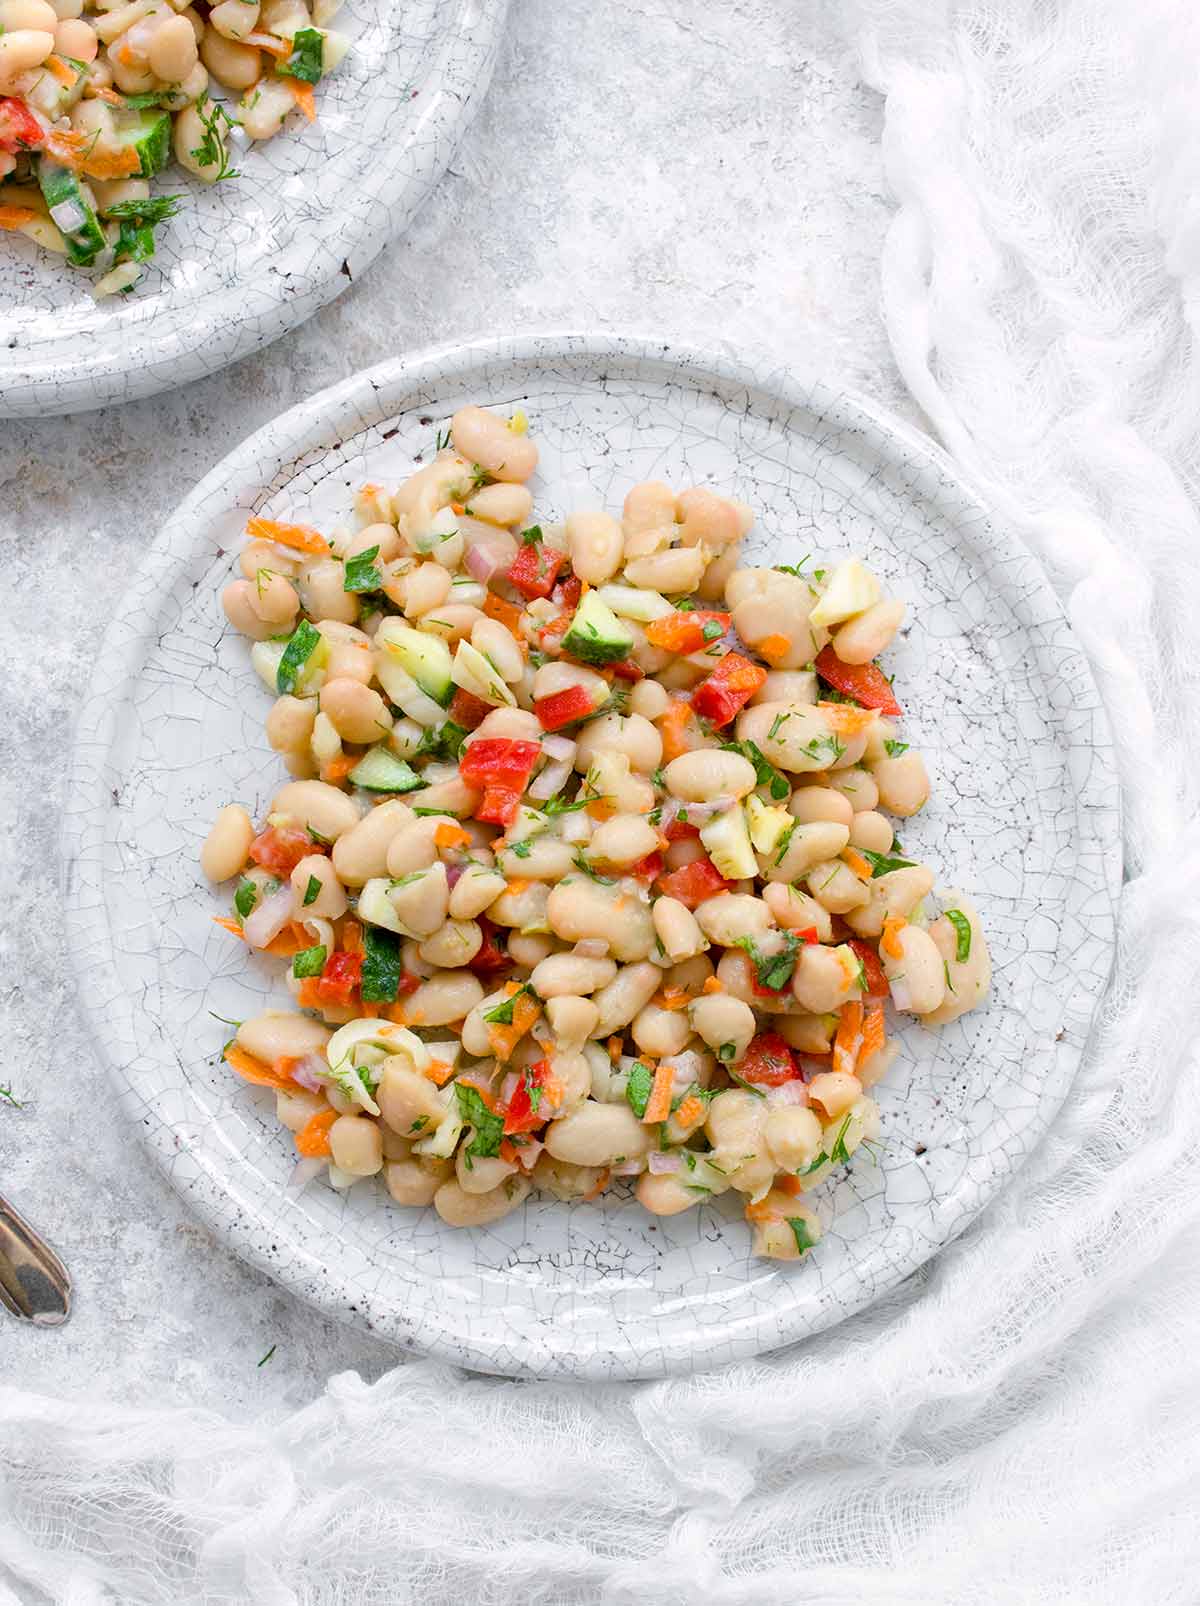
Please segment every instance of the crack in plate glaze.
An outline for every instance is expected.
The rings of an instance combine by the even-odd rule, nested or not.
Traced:
[[[988,519],[929,441],[838,388],[634,338],[550,335],[481,342],[387,363],[318,396],[253,435],[204,481],[169,522],[111,628],[77,731],[65,852],[70,938],[89,1013],[127,1115],[179,1191],[232,1247],[299,1294],[402,1344],[498,1374],[615,1378],[708,1368],[774,1348],[834,1323],[896,1285],[965,1227],[1034,1148],[1068,1089],[1109,971],[1120,868],[1118,794],[1103,711],[1085,658],[1034,558]],[[542,451],[535,505],[548,518],[585,505],[615,507],[637,479],[713,484],[756,507],[747,561],[796,561],[808,552],[858,551],[909,606],[908,626],[888,657],[906,710],[903,734],[925,753],[934,781],[930,806],[904,825],[904,844],[977,899],[996,961],[989,1004],[938,1033],[903,1025],[901,1058],[878,1090],[885,1133],[878,1165],[863,1157],[812,1196],[828,1234],[801,1264],[753,1260],[748,1229],[727,1201],[666,1220],[647,1217],[625,1191],[594,1205],[535,1199],[485,1231],[450,1231],[432,1212],[396,1208],[380,1185],[288,1192],[295,1154],[266,1094],[242,1085],[217,1060],[227,1030],[212,1015],[239,1019],[286,993],[211,921],[227,901],[200,877],[196,852],[219,805],[239,799],[259,816],[285,774],[262,734],[269,698],[218,606],[250,512],[333,525],[365,479],[396,481],[433,453],[436,430],[465,402],[525,407]]]
[[[163,231],[156,258],[132,295],[92,299],[93,276],[73,269],[18,234],[0,236],[0,417],[49,416],[134,400],[206,376],[270,343],[340,294],[405,227],[440,178],[488,89],[509,0],[349,0],[333,24],[351,38],[352,52],[318,88],[318,122],[309,126],[296,115],[273,141],[230,150],[240,177],[213,187],[172,165],[155,182],[155,193],[183,193],[182,210]]]

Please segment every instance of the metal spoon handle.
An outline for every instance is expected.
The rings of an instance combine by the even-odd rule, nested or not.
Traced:
[[[70,1277],[60,1259],[4,1198],[0,1195],[0,1303],[16,1316],[44,1326],[53,1326],[64,1322],[70,1313],[71,1297]]]

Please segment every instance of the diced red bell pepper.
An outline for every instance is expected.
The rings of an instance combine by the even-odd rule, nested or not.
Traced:
[[[468,730],[475,730],[492,710],[491,705],[463,689],[457,689],[447,711],[447,719]]]
[[[507,828],[515,819],[520,808],[523,791],[501,786],[490,786],[485,789],[474,816],[479,822],[494,824]]]
[[[481,947],[467,966],[474,974],[485,978],[496,977],[505,973],[513,968],[513,962],[502,948],[496,943],[494,935],[497,927],[483,915],[476,917],[482,933],[482,942]]]
[[[529,600],[549,597],[554,587],[559,570],[565,561],[565,555],[541,541],[522,543],[508,569],[508,578],[511,584]]]
[[[573,686],[537,700],[534,705],[534,711],[544,730],[557,730],[595,713],[595,705],[591,696],[583,686]]]
[[[691,823],[674,818],[662,828],[668,841],[673,842],[683,839],[699,837],[699,827]]]
[[[902,715],[902,709],[895,697],[891,684],[875,664],[851,665],[841,662],[830,643],[820,651],[814,663],[819,676],[843,695],[851,697],[863,707],[894,716]]]
[[[10,97],[0,98],[0,151],[15,155],[20,150],[40,149],[44,143],[45,135],[40,123],[22,100]]]
[[[661,875],[664,865],[662,853],[653,852],[631,866],[627,873],[636,879],[651,882],[657,879]]]
[[[851,938],[849,945],[861,962],[866,983],[866,997],[874,999],[883,999],[889,996],[890,988],[876,949],[872,944],[862,939]]]
[[[328,957],[318,980],[318,988],[324,1001],[343,1006],[348,1005],[360,985],[364,958],[364,954],[336,951]]]
[[[644,670],[631,659],[624,659],[608,666],[616,678],[629,682],[635,683],[646,677]]]
[[[523,1071],[505,1112],[504,1133],[508,1135],[530,1132],[542,1126],[549,1117],[543,1094],[553,1079],[549,1059],[543,1059],[528,1067]]]
[[[299,862],[311,854],[325,852],[324,845],[310,837],[306,831],[287,827],[270,827],[253,839],[249,851],[250,858],[257,864],[282,879],[288,877]]]
[[[719,661],[715,670],[692,694],[691,705],[694,711],[717,728],[727,725],[766,681],[767,671],[735,652],[729,652]]]
[[[645,636],[652,645],[677,654],[687,655],[701,651],[725,634],[731,623],[730,613],[699,610],[674,612],[645,625]]]
[[[759,1086],[778,1086],[800,1078],[800,1070],[789,1046],[780,1035],[774,1032],[764,1032],[753,1039],[743,1059],[733,1067],[734,1073],[740,1080]]]
[[[572,574],[553,589],[553,601],[562,608],[572,612],[577,608],[582,596],[582,582],[577,575]]]
[[[460,775],[466,784],[476,787],[504,789],[522,793],[541,754],[540,743],[509,738],[485,738],[472,741],[464,747],[459,762]]]
[[[689,909],[694,909],[706,900],[731,889],[733,884],[724,878],[709,859],[705,857],[694,861],[660,877],[656,884],[663,895],[675,898]]]

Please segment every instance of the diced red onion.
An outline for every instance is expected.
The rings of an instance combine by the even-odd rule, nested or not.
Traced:
[[[532,1170],[540,1153],[545,1146],[540,1140],[527,1136],[526,1143],[516,1148],[517,1158],[519,1164],[523,1170],[528,1171]]]
[[[557,795],[561,792],[572,772],[572,763],[568,758],[558,762],[547,764],[528,787],[529,796],[537,801],[545,801]]]
[[[620,1161],[611,1167],[611,1174],[615,1177],[625,1177],[639,1175],[645,1167],[645,1161],[641,1158],[632,1158]]]
[[[554,733],[547,733],[542,740],[542,748],[548,758],[554,760],[568,760],[573,761],[577,751],[577,742]]]
[[[447,881],[450,889],[452,890],[465,871],[466,866],[455,863],[450,863],[446,865]]]
[[[324,1058],[316,1054],[310,1054],[303,1057],[292,1069],[292,1078],[298,1085],[306,1090],[314,1093],[323,1091],[327,1084],[328,1066]]]
[[[776,1086],[770,1086],[763,1089],[767,1103],[772,1106],[806,1106],[809,1102],[808,1092],[804,1083],[796,1078]]]
[[[500,1103],[506,1107],[510,1105],[520,1082],[520,1074],[515,1072],[510,1072],[505,1078],[501,1088],[500,1097]]]
[[[320,1158],[302,1158],[293,1166],[285,1190],[288,1195],[297,1195],[324,1170],[327,1162]]]
[[[704,1062],[695,1050],[686,1050],[672,1056],[666,1056],[659,1062],[671,1068],[673,1076],[673,1082],[677,1090],[681,1091],[693,1083],[700,1083]]]
[[[290,882],[286,881],[244,920],[243,929],[246,940],[251,947],[261,949],[266,948],[293,918],[294,896]]]
[[[605,939],[595,938],[582,939],[575,944],[573,951],[578,956],[591,959],[608,957],[609,945]]]
[[[682,1163],[680,1154],[676,1152],[651,1151],[648,1158],[648,1168],[651,1173],[657,1175],[673,1173],[679,1170]]]
[[[490,547],[480,544],[467,546],[464,562],[466,568],[473,578],[482,584],[487,585],[500,566],[498,558]]]

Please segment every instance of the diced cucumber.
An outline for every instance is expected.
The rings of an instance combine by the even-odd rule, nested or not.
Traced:
[[[91,197],[76,175],[68,169],[45,159],[38,161],[38,181],[52,219],[62,234],[66,248],[68,260],[75,265],[90,265],[105,246],[106,239]]]
[[[605,664],[627,658],[634,645],[633,635],[604,602],[594,589],[585,596],[562,640],[563,650],[586,663]]]
[[[284,655],[286,643],[268,640],[254,643],[250,650],[250,658],[252,666],[270,690],[276,693],[278,669]]]
[[[740,880],[755,877],[758,873],[758,864],[751,844],[744,814],[740,804],[735,804],[700,828],[700,839],[718,871],[728,880]]]
[[[602,602],[619,618],[626,618],[645,623],[670,615],[676,611],[671,603],[659,592],[618,584],[606,584],[598,588],[598,594]]]
[[[302,619],[288,640],[278,666],[276,677],[276,690],[281,695],[295,693],[302,696],[311,686],[316,673],[323,669],[328,657],[328,646],[323,636],[307,621]]]
[[[159,108],[148,108],[134,111],[124,110],[117,112],[114,117],[116,144],[131,148],[138,154],[140,162],[140,176],[148,178],[160,171],[170,159],[172,120],[170,112]]]
[[[454,690],[451,675],[452,660],[449,648],[441,638],[415,629],[393,618],[383,620],[376,634],[376,641],[396,660],[422,691],[444,708],[451,700]]]
[[[359,787],[376,792],[405,793],[422,787],[426,784],[403,759],[396,757],[386,746],[376,746],[369,749],[349,775],[350,782]]]

